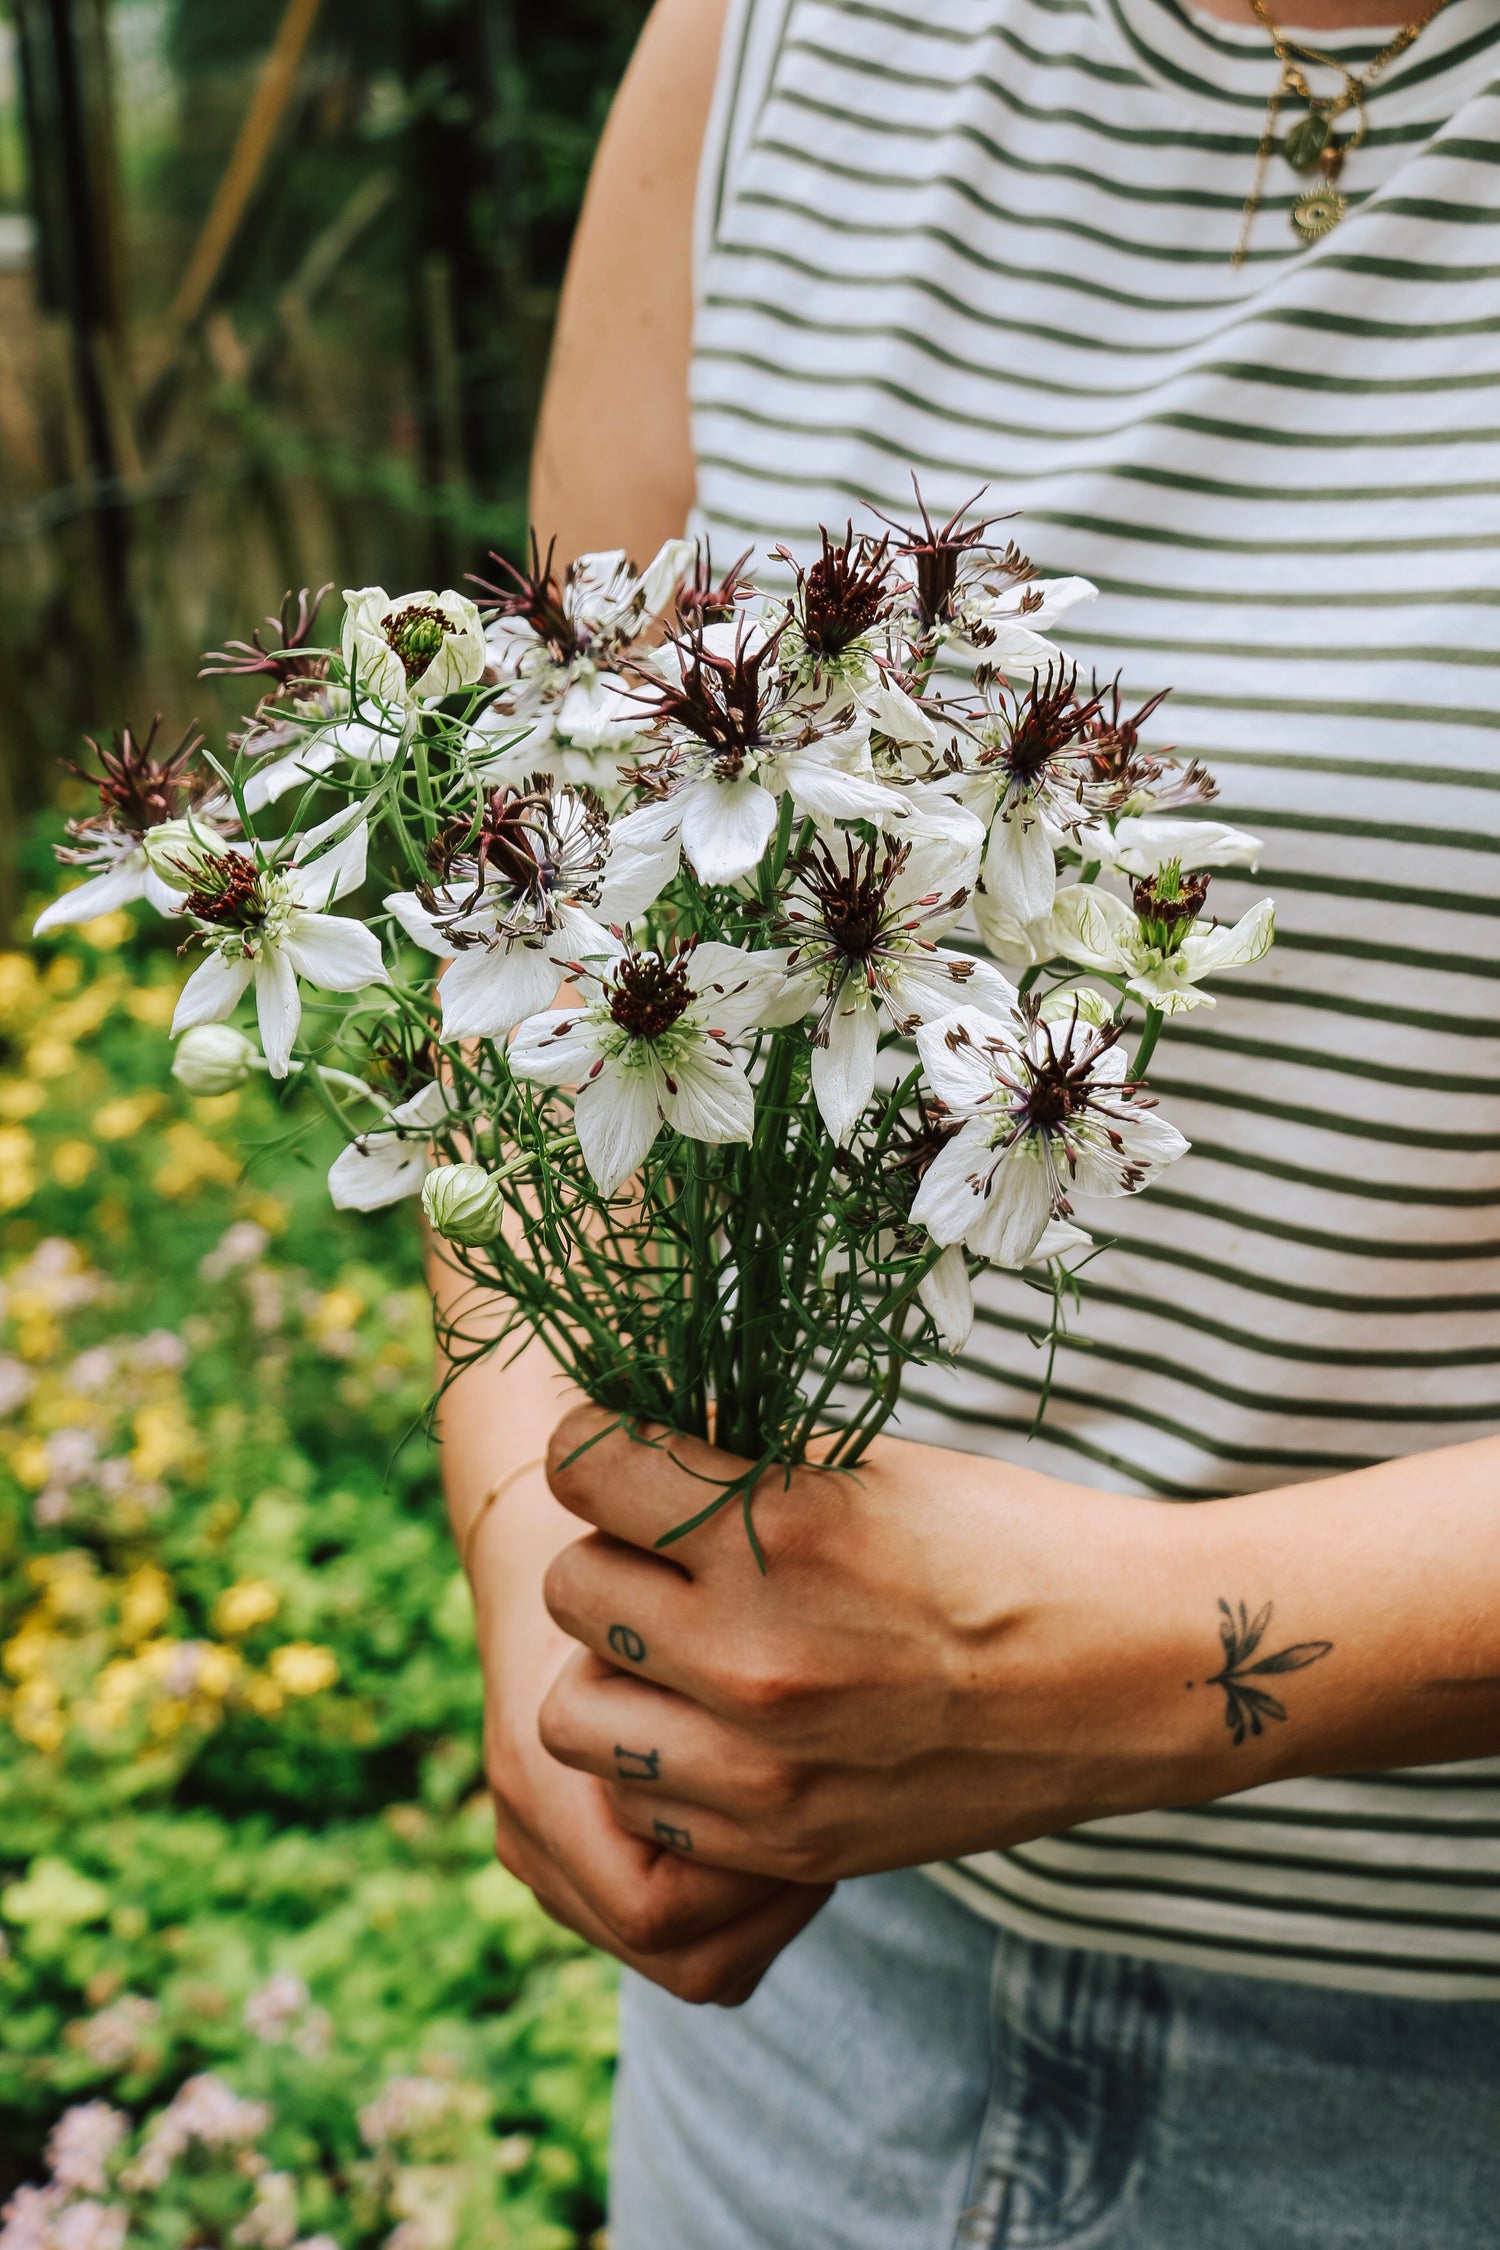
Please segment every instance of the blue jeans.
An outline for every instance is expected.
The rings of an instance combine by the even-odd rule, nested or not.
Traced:
[[[635,1977],[625,1979],[622,2066],[616,2105],[610,2250],[1208,2250],[1492,2250],[1500,2240],[1500,2004],[1410,2001],[1210,1973],[1030,1942],[994,1928],[914,1874],[847,1882],[739,2012],[688,2008]]]

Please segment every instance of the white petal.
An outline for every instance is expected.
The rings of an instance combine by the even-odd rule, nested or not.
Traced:
[[[1112,1138],[1107,1139],[1097,1123],[1079,1135],[1075,1181],[1078,1194],[1113,1199],[1148,1186],[1161,1170],[1187,1152],[1190,1143],[1161,1113],[1147,1109],[1129,1109],[1112,1120]],[[1120,1171],[1125,1164],[1136,1168],[1136,1178],[1127,1185]]]
[[[505,943],[494,948],[475,948],[459,953],[438,985],[444,1037],[451,1039],[472,1037],[502,1039],[520,1022],[549,1008],[563,983],[563,974],[544,948]]]
[[[1105,832],[1089,831],[1090,846],[1102,834],[1105,847],[1096,854],[1102,860],[1132,875],[1145,877],[1156,874],[1165,863],[1176,859],[1184,869],[1200,869],[1239,863],[1255,865],[1263,847],[1260,839],[1220,821],[1129,814],[1116,821],[1112,838]]]
[[[562,1086],[583,1082],[599,1059],[599,1031],[583,1008],[548,1009],[521,1022],[507,1050],[507,1059],[514,1077],[547,1085]]]
[[[684,851],[701,882],[727,885],[752,871],[758,865],[777,826],[777,800],[755,780],[743,780],[726,784],[707,781],[692,782],[676,800],[682,807],[681,839]]]
[[[618,827],[611,832],[611,847],[596,912],[606,926],[624,927],[637,919],[656,899],[675,874],[680,860],[680,842],[676,839],[647,848],[636,849],[620,840]]]
[[[627,1068],[612,1060],[580,1089],[575,1101],[575,1125],[586,1164],[603,1194],[613,1194],[639,1167],[658,1133],[660,1118],[655,1077],[650,1067]]]
[[[984,886],[1000,908],[1022,923],[1031,922],[1050,911],[1056,890],[1056,873],[1053,849],[1040,816],[1024,799],[1002,811],[992,828],[983,871]]]
[[[786,787],[799,809],[822,821],[862,818],[876,820],[901,814],[904,802],[898,790],[876,780],[872,774],[857,774],[809,751],[786,754],[779,762]]]
[[[680,835],[684,798],[680,796],[650,801],[634,808],[612,823],[609,832],[612,849],[626,849],[650,854],[675,843]]]
[[[344,755],[339,741],[330,734],[306,738],[289,754],[260,766],[242,785],[245,807],[252,812],[274,803],[294,787],[305,786],[327,772]]]
[[[1030,1259],[1051,1217],[1051,1191],[1047,1167],[1032,1135],[1016,1141],[995,1163],[983,1209],[965,1237],[970,1247],[993,1264],[1004,1267],[1019,1267]]]
[[[289,917],[284,935],[276,950],[283,950],[298,974],[327,990],[356,991],[371,984],[388,982],[379,942],[368,928],[353,919],[299,911]]]
[[[1043,1264],[1076,1251],[1092,1247],[1092,1238],[1086,1231],[1065,1219],[1053,1218],[1048,1222],[1026,1262],[1031,1265]]]
[[[712,940],[701,944],[693,954],[690,972],[691,985],[700,998],[695,1014],[704,1027],[734,1036],[775,1014],[785,986],[785,954],[777,949],[754,954]]]
[[[933,1319],[941,1349],[953,1355],[962,1349],[973,1329],[974,1301],[964,1250],[956,1243],[945,1250],[919,1284],[918,1293],[921,1302]]]
[[[448,1087],[437,1081],[431,1081],[406,1100],[389,1111],[387,1122],[391,1125],[427,1131],[436,1129],[448,1115],[452,1106]]]
[[[188,978],[178,999],[171,1026],[173,1037],[197,1025],[222,1021],[229,1016],[251,980],[254,964],[246,959],[228,959],[219,953],[211,953]]]
[[[872,1096],[875,1084],[878,1030],[877,1012],[864,985],[847,979],[834,1008],[829,1025],[827,1046],[814,1045],[811,1069],[813,1089],[824,1122],[833,1139],[841,1145],[850,1138]]]
[[[142,853],[135,851],[125,854],[114,867],[66,892],[44,909],[33,925],[33,936],[40,936],[54,928],[86,922],[140,898],[145,888],[146,863]]]
[[[1054,948],[1068,959],[1088,968],[1118,972],[1133,966],[1141,950],[1140,923],[1131,908],[1116,895],[1095,884],[1073,884],[1058,891],[1052,909],[1050,927]]]
[[[669,1123],[685,1136],[714,1145],[751,1140],[754,1117],[752,1090],[738,1061],[722,1049],[707,1045],[689,1050],[672,1069],[672,1083],[660,1086],[659,1103]]]
[[[912,951],[888,977],[892,1018],[904,1029],[948,1015],[960,1006],[975,1009],[1012,1027],[1019,999],[1016,989],[991,963],[937,949]]]
[[[278,1079],[287,1076],[291,1052],[300,1023],[301,1003],[295,971],[287,952],[281,946],[263,946],[254,968],[255,996],[263,1049],[270,1074]]]
[[[340,1209],[371,1211],[419,1192],[431,1163],[424,1142],[394,1134],[374,1133],[344,1149],[329,1169],[328,1183],[333,1202]]]
[[[982,1120],[972,1119],[942,1147],[924,1174],[911,1207],[911,1222],[924,1228],[935,1241],[947,1247],[963,1241],[983,1211],[982,1193],[975,1180],[984,1176],[991,1161],[989,1131]]]
[[[1204,930],[1194,929],[1183,942],[1181,952],[1189,964],[1189,973],[1195,979],[1224,970],[1250,965],[1262,958],[1270,948],[1274,938],[1275,903],[1269,897],[1258,902],[1232,927],[1220,926]]]
[[[388,894],[383,901],[384,909],[393,915],[407,935],[417,944],[439,956],[446,957],[454,951],[451,939],[439,928],[414,894]]]
[[[346,807],[304,835],[299,843],[296,868],[292,879],[299,904],[320,913],[330,904],[359,887],[365,879],[368,843],[368,826],[362,819],[317,857],[311,857],[326,835],[338,829],[349,817]]]
[[[995,1061],[1008,1068],[1019,1043],[1014,1031],[977,1010],[961,1007],[920,1027],[915,1037],[927,1082],[936,1096],[958,1115],[968,1115],[991,1102],[995,1094]]]
[[[656,618],[667,607],[684,576],[692,565],[696,552],[696,542],[679,537],[666,540],[640,577],[644,619]]]

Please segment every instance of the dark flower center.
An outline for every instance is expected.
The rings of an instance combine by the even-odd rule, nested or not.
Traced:
[[[408,685],[420,677],[440,651],[452,628],[444,613],[431,606],[418,606],[387,614],[381,621],[381,633],[401,661]]]
[[[237,854],[205,855],[193,863],[179,863],[182,871],[195,877],[195,886],[185,899],[185,911],[199,920],[227,928],[249,929],[258,926],[264,918],[264,902],[261,895],[259,873],[252,862]]]
[[[628,955],[616,969],[610,995],[610,1013],[613,1021],[633,1037],[654,1041],[671,1028],[691,1005],[696,995],[688,981],[688,956],[684,954],[671,961],[650,953]]]
[[[103,822],[137,836],[181,816],[204,791],[207,778],[192,769],[202,738],[190,729],[175,751],[161,761],[152,756],[161,718],[157,714],[145,739],[140,741],[129,726],[125,727],[107,747],[88,740],[102,770],[96,777],[73,765],[68,769],[97,784]],[[80,832],[92,824],[78,823]]]
[[[1211,880],[1208,871],[1183,872],[1180,862],[1172,861],[1163,866],[1155,876],[1134,882],[1132,890],[1133,903],[1148,943],[1162,952],[1174,952],[1202,910]]]
[[[835,545],[823,531],[821,556],[798,579],[797,611],[802,640],[811,655],[831,660],[838,658],[878,624],[889,606],[888,536],[876,541],[853,533],[851,524],[842,543]]]
[[[828,843],[816,843],[799,864],[800,881],[815,900],[825,942],[849,962],[864,962],[879,949],[888,925],[891,887],[910,856],[910,845],[867,842],[844,836],[842,861]]]

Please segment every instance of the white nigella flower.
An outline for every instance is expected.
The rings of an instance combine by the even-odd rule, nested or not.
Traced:
[[[783,613],[784,623],[777,637],[780,666],[786,680],[812,703],[831,708],[844,705],[883,675],[880,658],[893,597],[888,535],[877,539],[855,534],[850,523],[842,541],[833,541],[826,529],[821,532],[821,553],[804,569],[786,549],[778,550],[794,571],[795,589]]]
[[[126,727],[108,747],[89,743],[100,763],[98,813],[68,823],[69,844],[56,850],[60,862],[86,871],[86,879],[45,908],[34,924],[34,935],[93,919],[143,898],[165,916],[181,912],[180,889],[153,862],[149,846],[155,832],[180,822],[196,796],[191,769],[200,738],[187,736],[174,752],[160,761],[153,757],[156,723],[141,741]],[[203,810],[195,816],[205,835],[219,836]]]
[[[965,844],[948,839],[866,843],[847,835],[815,843],[798,868],[782,908],[780,935],[792,941],[783,959],[789,983],[776,1017],[780,1022],[815,1008],[811,1082],[824,1124],[840,1145],[850,1138],[874,1092],[880,1030],[906,1031],[950,1012],[962,1001],[1007,1020],[1018,1003],[1015,989],[992,964],[938,949],[934,939],[955,925],[969,899],[983,834],[975,821]]]
[[[380,586],[345,590],[346,611],[341,641],[348,677],[379,702],[398,710],[443,698],[476,684],[484,672],[486,657],[483,624],[474,601],[452,589],[436,592],[425,590],[391,598]]]
[[[1182,1134],[1155,1114],[1150,1098],[1125,1082],[1126,1063],[1116,1024],[1092,1025],[1079,1016],[1052,1022],[1028,1015],[1003,1026],[973,1010],[961,1009],[918,1030],[917,1041],[928,1084],[960,1129],[934,1157],[915,1195],[910,1217],[944,1247],[960,1243],[997,1266],[1018,1267],[1034,1258],[1050,1221],[1070,1217],[1072,1193],[1111,1198],[1137,1192],[1188,1148]]]
[[[431,1165],[430,1140],[450,1112],[446,1088],[431,1080],[406,1100],[392,1107],[378,1127],[358,1137],[336,1157],[327,1177],[331,1196],[337,1208],[371,1211],[420,1192]]]
[[[683,852],[701,881],[722,885],[738,880],[756,868],[776,830],[780,795],[788,793],[799,810],[824,825],[843,819],[880,821],[902,815],[900,792],[876,780],[871,766],[868,722],[861,716],[813,716],[798,707],[794,690],[776,669],[778,638],[741,625],[727,654],[704,633],[683,644],[680,679],[663,685],[656,700],[656,720],[669,745],[650,772],[660,794],[624,817],[614,833],[632,849],[659,855],[669,876]]]
[[[612,1194],[639,1168],[664,1122],[684,1136],[713,1144],[749,1141],[753,1128],[753,1095],[734,1043],[771,1013],[784,981],[776,958],[710,942],[670,955],[621,947],[601,970],[576,978],[584,996],[582,1005],[539,1013],[520,1025],[507,1053],[515,1077],[550,1086],[577,1086],[573,1120],[588,1169],[604,1195]]]
[[[608,786],[616,779],[618,754],[634,743],[648,720],[638,686],[622,669],[642,637],[669,609],[697,551],[690,540],[668,540],[644,571],[637,571],[621,549],[580,555],[558,583],[550,550],[544,562],[534,548],[531,576],[512,571],[514,585],[500,593],[501,607],[485,629],[489,676],[497,678],[503,691],[476,724],[475,766],[493,779],[516,779],[545,762],[561,778]]]
[[[445,1037],[498,1039],[553,1001],[571,966],[611,956],[618,949],[608,926],[626,923],[649,904],[664,880],[659,867],[627,852],[613,853],[603,810],[593,793],[538,776],[524,789],[498,789],[482,800],[476,821],[455,823],[441,840],[443,871],[439,883],[387,897],[384,904],[414,941],[436,954],[455,957],[438,987]]]
[[[982,821],[990,835],[975,910],[981,932],[991,942],[986,916],[993,916],[995,949],[1001,949],[1011,928],[1037,921],[1050,910],[1056,888],[1056,848],[1077,828],[1116,807],[1122,788],[1115,774],[1100,772],[1093,733],[1103,698],[1079,698],[1076,672],[1060,668],[1041,674],[1020,694],[989,674],[981,681],[985,704],[960,768],[946,777],[944,786]]]
[[[246,848],[201,856],[196,863],[194,886],[180,902],[180,910],[191,918],[210,953],[183,987],[173,1020],[172,1033],[226,1019],[253,981],[266,1064],[273,1077],[285,1077],[302,1015],[298,977],[331,991],[348,992],[387,981],[379,943],[360,922],[326,913],[327,905],[360,885],[364,875],[367,833],[362,823],[315,859],[305,855],[326,839],[331,823],[304,835],[289,863],[259,862]]]
[[[1214,1003],[1212,995],[1199,988],[1209,975],[1254,964],[1269,950],[1274,938],[1274,901],[1263,898],[1231,927],[1198,922],[1210,882],[1207,873],[1185,874],[1176,862],[1168,862],[1156,875],[1133,885],[1133,907],[1096,884],[1074,885],[1059,891],[1049,923],[1054,950],[1082,967],[1125,977],[1130,992],[1167,1015]]]
[[[929,659],[941,649],[960,661],[981,664],[998,673],[1024,677],[1058,664],[1058,650],[1043,635],[1068,609],[1095,596],[1095,586],[1082,578],[1039,580],[1030,561],[1011,545],[999,552],[985,541],[992,519],[964,523],[967,503],[939,527],[918,495],[922,526],[908,529],[896,553],[906,582],[910,629],[917,653]]]

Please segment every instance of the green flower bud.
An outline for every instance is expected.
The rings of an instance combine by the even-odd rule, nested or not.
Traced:
[[[237,1090],[260,1064],[260,1054],[251,1040],[230,1024],[218,1023],[193,1026],[181,1035],[172,1067],[172,1076],[194,1096],[216,1096]]]
[[[477,1247],[494,1239],[500,1229],[503,1202],[497,1182],[479,1165],[463,1163],[436,1168],[428,1176],[422,1188],[422,1206],[435,1231],[459,1245]]]
[[[187,816],[161,823],[147,830],[142,840],[142,849],[151,870],[171,889],[187,893],[197,888],[207,863],[223,854],[223,839],[216,831]]]

